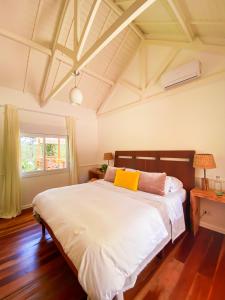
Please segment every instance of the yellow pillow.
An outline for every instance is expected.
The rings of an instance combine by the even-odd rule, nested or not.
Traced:
[[[115,180],[114,181],[114,185],[117,186],[129,189],[137,192],[139,179],[140,175],[140,172],[136,171],[132,172],[119,169],[117,169],[116,172]]]

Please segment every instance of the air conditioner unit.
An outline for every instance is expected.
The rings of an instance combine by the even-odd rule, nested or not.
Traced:
[[[166,89],[170,88],[174,86],[180,85],[189,81],[197,78],[200,77],[201,73],[200,62],[198,61],[193,61],[191,62],[183,65],[177,68],[167,72],[161,77],[161,82],[162,86]]]

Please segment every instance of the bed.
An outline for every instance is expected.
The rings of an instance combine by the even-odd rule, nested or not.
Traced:
[[[123,292],[134,286],[137,276],[160,251],[172,240],[173,241],[185,230],[184,219],[188,205],[189,191],[194,185],[194,170],[192,166],[194,151],[115,151],[115,166],[154,172],[164,172],[181,180],[185,188],[176,193],[172,193],[163,197],[139,191],[135,192],[117,187],[111,183],[101,180],[95,182],[49,190],[37,195],[33,201],[34,211],[39,220],[47,229],[61,252],[77,276],[80,283],[91,300],[110,300],[116,297],[122,299]],[[185,212],[183,215],[183,207]]]

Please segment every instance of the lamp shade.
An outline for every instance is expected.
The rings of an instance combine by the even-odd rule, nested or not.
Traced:
[[[104,153],[104,160],[113,160],[113,154],[111,153]]]
[[[78,104],[76,105],[81,105],[81,104],[83,100],[83,96],[81,90],[76,87],[75,87],[71,89],[70,94],[70,99],[72,104],[74,105]]]
[[[216,168],[216,164],[214,158],[212,154],[195,154],[194,158],[193,167],[196,168],[209,169]]]

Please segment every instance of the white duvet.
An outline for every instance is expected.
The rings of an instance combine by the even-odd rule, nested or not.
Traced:
[[[78,271],[78,279],[83,288],[87,293],[91,300],[110,300],[117,294],[126,289],[126,282],[155,248],[170,234],[167,224],[170,220],[172,227],[172,239],[176,238],[185,229],[182,206],[182,201],[175,195],[167,197],[158,196],[138,191],[134,192],[113,186],[113,184],[103,181],[97,181],[93,183],[83,184],[48,190],[37,195],[33,201],[34,210],[44,219],[51,228],[66,253],[72,261]]]

